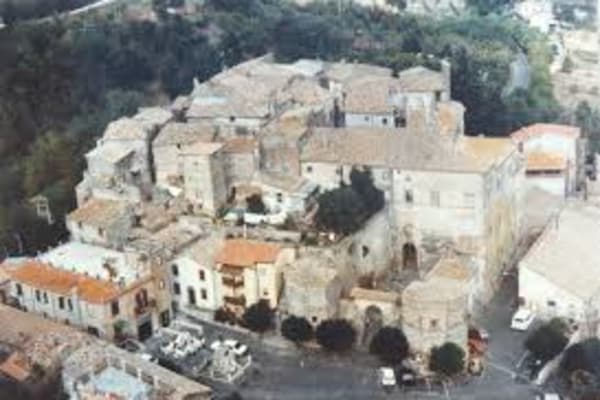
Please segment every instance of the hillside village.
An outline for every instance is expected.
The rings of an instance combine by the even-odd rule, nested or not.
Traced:
[[[238,322],[250,307],[264,300],[275,311],[277,326],[290,316],[306,318],[315,329],[326,320],[344,319],[356,330],[356,345],[365,349],[383,326],[399,327],[406,336],[415,361],[424,372],[432,349],[450,341],[471,355],[469,331],[486,311],[503,280],[524,256],[522,269],[535,272],[519,275],[519,302],[545,318],[561,316],[575,324],[597,308],[597,286],[582,290],[592,283],[573,281],[560,272],[565,266],[547,254],[540,263],[535,252],[546,246],[561,252],[587,251],[562,236],[598,230],[597,220],[578,222],[583,214],[597,215],[584,163],[586,151],[580,128],[546,124],[528,126],[505,138],[493,138],[464,130],[464,105],[451,99],[450,63],[443,62],[440,72],[417,66],[393,76],[390,69],[364,64],[303,59],[289,64],[276,63],[269,54],[226,69],[206,82],[195,82],[191,95],[178,97],[168,108],[141,108],[137,114],[110,122],[95,148],[86,154],[87,170],[76,188],[77,208],[65,217],[71,240],[30,259],[7,259],[1,268],[0,299],[23,310],[111,341],[130,337],[143,342],[182,317],[210,323]],[[362,197],[343,197],[350,190],[364,196],[367,212],[352,214]],[[541,285],[555,285],[558,298],[549,299]],[[335,204],[327,209],[324,199],[330,197]]]

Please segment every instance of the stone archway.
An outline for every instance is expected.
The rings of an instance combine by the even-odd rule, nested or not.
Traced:
[[[361,342],[363,346],[367,346],[370,344],[371,340],[376,333],[383,327],[383,315],[382,310],[378,307],[374,305],[370,305],[370,306],[366,308],[364,315],[363,327],[362,338]]]
[[[418,271],[418,254],[416,246],[412,243],[408,242],[403,245],[402,250],[402,262],[403,270],[413,270]]]

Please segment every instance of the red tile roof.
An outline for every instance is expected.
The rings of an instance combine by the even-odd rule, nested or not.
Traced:
[[[231,239],[226,241],[221,249],[220,249],[215,258],[216,263],[244,267],[252,267],[258,263],[274,263],[282,247],[275,244],[243,239]]]

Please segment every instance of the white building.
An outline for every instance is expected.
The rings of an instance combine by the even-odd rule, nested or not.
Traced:
[[[585,155],[584,143],[581,138],[581,131],[579,127],[563,125],[538,123],[523,128],[510,135],[526,158],[526,182],[529,187],[536,186],[553,194],[565,197],[573,195],[583,181],[583,175]]]
[[[143,339],[151,335],[155,326],[168,325],[170,318],[170,298],[165,274],[146,257],[136,253],[126,253],[114,251],[95,246],[74,242],[70,242],[52,250],[36,259],[30,259],[8,271],[11,278],[11,295],[23,309],[63,323],[78,326],[95,335],[111,339],[122,334],[131,334]]]
[[[570,201],[554,220],[549,223],[545,230],[519,264],[519,301],[521,305],[533,311],[540,317],[544,319],[559,317],[569,321],[578,323],[595,322],[600,314],[600,282],[596,278],[600,272],[600,252],[597,247],[597,239],[600,234],[600,208],[578,201]]]

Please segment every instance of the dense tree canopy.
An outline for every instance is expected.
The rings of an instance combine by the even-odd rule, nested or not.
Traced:
[[[301,342],[305,342],[312,339],[314,335],[314,331],[312,326],[307,319],[302,317],[290,316],[282,322],[281,327],[281,332],[284,337],[291,341],[297,343]]]
[[[448,342],[439,347],[434,347],[431,351],[429,366],[430,370],[447,377],[450,377],[458,374],[464,371],[465,363],[465,351],[459,346],[452,342]]]
[[[351,349],[356,339],[356,332],[355,330],[349,321],[342,319],[331,319],[322,321],[317,327],[315,335],[318,342],[324,349],[335,352],[344,352]]]
[[[252,305],[247,308],[242,317],[242,321],[247,328],[258,333],[263,333],[274,328],[274,312],[270,307],[268,301],[263,299]]]
[[[568,342],[568,339],[566,335],[566,326],[561,320],[555,319],[535,329],[527,338],[525,342],[525,348],[531,352],[533,356],[545,363],[545,362],[549,361],[559,354],[564,349]]]
[[[374,336],[370,344],[369,351],[380,358],[384,362],[388,364],[395,365],[400,363],[408,356],[409,346],[407,339],[404,334],[400,329],[392,327],[383,327]]]

